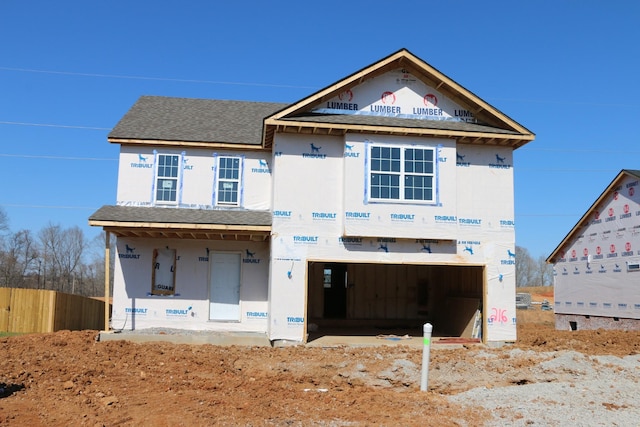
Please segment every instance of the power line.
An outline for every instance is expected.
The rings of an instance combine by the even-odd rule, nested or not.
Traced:
[[[640,153],[640,151],[616,150],[591,149],[573,149],[551,148],[543,148],[531,147],[527,146],[520,149],[521,152],[528,151],[536,151],[559,152],[573,152],[596,153],[617,153],[622,152],[630,154]]]
[[[517,172],[523,171],[530,172],[556,172],[569,173],[592,172],[604,172],[609,173],[613,172],[615,173],[620,171],[620,169],[560,169],[526,168],[516,166],[514,169]]]
[[[564,100],[561,101],[557,100],[551,100],[547,99],[543,100],[537,99],[524,99],[502,98],[486,98],[495,101],[517,102],[530,103],[548,104],[569,105],[577,105],[588,106],[597,105],[605,107],[618,107],[637,108],[638,104],[616,104],[612,103],[608,104],[596,102],[572,102]]]
[[[137,76],[119,75],[92,73],[84,73],[64,71],[58,71],[5,67],[0,66],[0,70],[14,71],[35,73],[65,75],[91,77],[126,79],[161,81],[166,81],[188,83],[211,84],[245,86],[266,87],[283,88],[306,89],[317,89],[317,87],[276,84],[245,82],[218,81],[191,79],[182,79],[158,77]]]
[[[0,157],[27,158],[49,159],[58,160],[79,160],[86,161],[84,160],[97,161],[119,161],[119,158],[106,158],[84,157],[61,156],[45,155],[12,154],[4,153],[0,153]],[[620,169],[551,169],[518,167],[514,167],[514,171],[539,172],[556,172],[569,173],[592,172],[618,172]]]
[[[79,206],[60,206],[38,205],[34,205],[12,204],[2,204],[1,206],[11,207],[16,208],[42,209],[62,209],[85,210],[94,210],[99,209],[95,207]]]
[[[62,160],[79,160],[86,161],[84,160],[95,161],[119,161],[119,158],[106,158],[86,157],[64,156],[42,155],[14,154],[4,153],[0,153],[0,157],[27,158],[43,159]],[[608,173],[615,172],[619,172],[619,169],[563,169],[541,168],[514,167],[514,171],[539,172],[555,172],[570,173],[593,172],[604,172]]]
[[[77,160],[108,161],[118,161],[118,158],[103,158],[81,157],[59,156],[36,155],[16,154],[12,154],[0,153],[1,157],[28,158],[40,158],[45,159],[68,160]]]
[[[521,217],[574,217],[584,215],[582,214],[558,214],[554,213],[550,214],[534,214],[536,213],[528,214],[527,213],[521,214],[517,214],[516,212],[516,216]]]
[[[588,149],[578,149],[546,148],[535,148],[527,146],[520,149],[516,154],[523,152],[534,151],[559,152],[580,153],[618,153],[623,152],[626,154],[635,154],[640,153],[640,151],[616,150]],[[47,127],[90,130],[111,131],[113,128],[97,127],[78,125],[49,124],[25,122],[4,121],[0,121],[0,124],[11,125],[26,126]]]
[[[86,126],[71,125],[51,124],[34,123],[24,122],[0,121],[0,124],[12,125],[29,126],[47,127],[64,128],[76,129],[99,130],[105,130],[109,131],[113,128],[94,127]]]
[[[76,76],[87,77],[142,80],[155,81],[163,81],[187,83],[224,85],[243,86],[264,87],[317,90],[317,86],[292,85],[265,83],[245,82],[223,81],[158,77],[105,74],[99,73],[86,73],[67,71],[60,71],[0,66],[0,70],[33,73]],[[583,106],[595,105],[611,107],[616,107],[637,108],[637,104],[607,104],[591,102],[572,102],[564,100],[534,99],[500,98],[486,98],[489,100],[507,102],[517,102],[547,104],[570,105],[585,105]]]
[[[86,210],[94,210],[98,209],[97,207],[79,206],[60,206],[38,205],[12,204],[8,204],[6,203],[1,205],[2,206],[17,208],[42,209],[63,209]],[[565,213],[561,214],[557,213],[544,214],[540,213],[525,213],[523,214],[516,214],[517,217],[579,217],[583,214],[569,214]]]

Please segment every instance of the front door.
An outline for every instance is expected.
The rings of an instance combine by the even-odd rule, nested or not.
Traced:
[[[241,255],[237,253],[230,253],[212,252],[210,263],[211,272],[210,277],[210,312],[209,316],[210,320],[225,321],[240,321],[240,277]]]

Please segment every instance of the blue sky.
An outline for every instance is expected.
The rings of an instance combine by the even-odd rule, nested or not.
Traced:
[[[0,4],[0,174],[3,185],[0,202],[8,215],[11,232],[26,229],[36,232],[50,224],[82,227],[91,239],[101,230],[89,227],[87,219],[99,206],[115,203],[118,146],[107,142],[107,134],[140,95],[153,95],[292,103],[404,47],[535,133],[537,140],[514,152],[516,243],[536,257],[549,255],[621,169],[640,169],[640,147],[635,127],[639,115],[640,3],[628,1],[488,1],[482,2],[378,1],[235,1],[138,2],[114,0],[108,2],[3,0]]]

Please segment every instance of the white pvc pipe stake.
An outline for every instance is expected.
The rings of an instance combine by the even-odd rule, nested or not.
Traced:
[[[420,387],[421,391],[427,391],[428,383],[428,375],[430,355],[430,346],[431,342],[432,326],[429,322],[423,325],[423,351],[422,366],[421,385]]]

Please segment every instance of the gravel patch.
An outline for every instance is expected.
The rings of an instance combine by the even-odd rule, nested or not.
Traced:
[[[450,397],[450,401],[466,406],[480,406],[492,412],[494,418],[488,425],[531,426],[569,425],[574,426],[637,426],[640,422],[640,406],[637,401],[640,390],[640,356],[636,355],[621,358],[612,356],[586,356],[578,352],[567,351],[563,352],[545,353],[549,359],[538,364],[530,370],[530,376],[522,384],[502,387],[482,387],[474,388]]]

